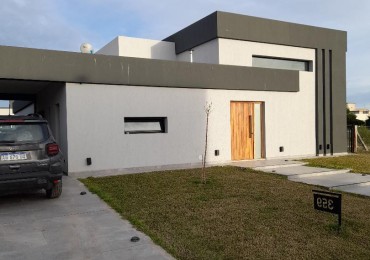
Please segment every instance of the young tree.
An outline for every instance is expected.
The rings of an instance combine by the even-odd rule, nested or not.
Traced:
[[[206,114],[206,125],[205,142],[205,148],[204,152],[202,170],[202,174],[201,179],[202,177],[202,181],[205,185],[206,181],[206,172],[205,168],[207,155],[208,137],[208,133],[209,117],[212,110],[212,102],[209,103],[207,102],[204,108],[204,110]]]

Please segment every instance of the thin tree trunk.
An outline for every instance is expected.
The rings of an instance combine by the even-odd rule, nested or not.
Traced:
[[[208,137],[208,127],[209,117],[209,113],[207,113],[206,127],[206,131],[205,146],[204,156],[203,161],[202,178],[203,183],[206,183],[206,175],[205,171],[206,159],[207,153]]]

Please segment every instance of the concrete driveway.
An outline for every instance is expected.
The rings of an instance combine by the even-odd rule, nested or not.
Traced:
[[[174,259],[161,248],[153,243],[148,237],[134,229],[129,222],[123,219],[95,195],[88,192],[84,196],[79,195],[81,191],[87,191],[81,183],[71,177],[63,177],[63,194],[59,199],[47,200],[43,192],[36,192],[20,195],[0,196],[0,259],[39,259],[140,259]],[[140,240],[134,243],[129,240],[134,236],[138,236]]]

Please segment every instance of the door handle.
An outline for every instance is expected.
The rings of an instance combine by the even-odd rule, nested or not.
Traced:
[[[250,114],[249,117],[249,138],[252,138],[253,132],[252,120],[252,116]]]

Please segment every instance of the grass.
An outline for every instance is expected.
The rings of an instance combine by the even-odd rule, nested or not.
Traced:
[[[370,152],[365,152],[361,153],[344,156],[334,157],[324,157],[318,158],[308,159],[302,160],[308,163],[308,166],[318,167],[322,167],[336,169],[351,169],[352,172],[370,174]]]
[[[368,148],[370,148],[370,129],[369,127],[361,126],[359,127],[358,128],[358,132],[362,138]],[[359,147],[361,148],[362,146],[359,142]]]
[[[98,178],[89,178],[81,180],[91,191],[97,194],[126,219],[139,229],[147,234],[157,243],[178,259],[369,259],[370,251],[370,222],[367,218],[370,214],[370,199],[347,194],[343,195],[343,229],[339,235],[336,231],[336,216],[313,210],[312,186],[291,182],[284,177],[237,167],[213,167],[207,169],[208,184],[200,184],[200,169],[194,169]]]

